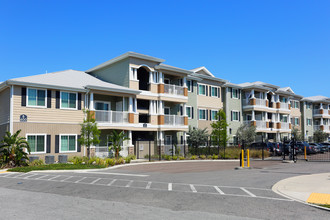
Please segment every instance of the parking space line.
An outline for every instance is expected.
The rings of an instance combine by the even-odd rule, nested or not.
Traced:
[[[244,188],[242,187],[239,188],[242,190],[252,197],[258,197],[252,193]]]
[[[47,181],[50,181],[56,178],[61,176],[62,175],[58,175],[56,176],[55,176],[51,178],[47,179]]]
[[[13,177],[13,178],[17,178],[27,175],[31,175],[28,173],[24,173],[22,174],[21,174],[17,176]]]
[[[14,172],[6,172],[8,173],[4,173],[4,174],[0,176],[3,177],[8,177],[14,174],[18,174]]]
[[[136,174],[120,173],[113,173],[103,172],[99,172],[83,171],[76,171],[76,173],[83,173],[98,174],[112,175],[127,176],[142,177],[148,177],[149,175],[140,174]]]
[[[172,183],[168,183],[168,191],[172,191]]]
[[[146,189],[150,189],[152,182],[148,182],[147,187],[146,185]]]
[[[64,182],[69,179],[73,177],[74,176],[70,176],[62,180],[60,181],[63,182]]]
[[[107,185],[110,186],[118,179],[114,179]]]
[[[84,177],[80,179],[74,182],[74,183],[78,183],[83,180],[87,178],[88,177]]]
[[[23,179],[27,179],[31,177],[38,175],[36,174],[32,174],[32,175],[24,177]]]
[[[91,182],[90,184],[94,184],[103,178],[97,178],[97,179]]]
[[[38,180],[44,177],[49,176],[50,175],[43,175],[37,178],[34,179],[37,180]]]
[[[125,187],[130,187],[133,182],[133,180],[129,181]]]
[[[190,189],[191,187],[192,192],[196,193],[197,191],[193,184],[190,184]]]
[[[220,187],[214,186],[215,189],[219,194],[224,195],[226,194],[220,189],[218,188]]]

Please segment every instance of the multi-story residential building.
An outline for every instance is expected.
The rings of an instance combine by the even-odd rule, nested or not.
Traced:
[[[208,133],[211,133],[212,129],[211,127],[211,123],[216,120],[216,115],[219,110],[223,108],[223,102],[221,96],[221,88],[225,83],[227,81],[216,77],[209,71],[204,67],[200,67],[190,71],[194,72],[188,76],[188,94],[187,113],[189,120],[189,126],[203,129],[206,128]]]
[[[264,140],[268,139],[269,140],[279,141],[289,137],[292,128],[291,121],[291,99],[301,99],[302,97],[295,94],[293,92],[289,87],[284,88],[266,83],[257,81],[259,82],[238,84],[242,87],[243,92],[242,95],[243,118],[244,122],[256,126],[257,133],[259,133]],[[295,116],[300,114],[295,112]],[[298,119],[297,126],[299,123]]]
[[[306,97],[301,100],[302,115],[303,120],[302,125],[303,129],[302,129],[306,140],[311,140],[311,139],[315,130],[321,130],[329,134],[330,134],[330,98],[323,96],[313,96],[311,97]]]

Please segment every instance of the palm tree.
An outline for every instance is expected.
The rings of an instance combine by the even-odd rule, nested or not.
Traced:
[[[0,150],[0,154],[5,164],[15,166],[20,166],[24,160],[29,160],[28,156],[26,155],[30,154],[30,148],[29,144],[24,137],[19,137],[21,130],[18,130],[17,132],[12,135],[10,132],[6,132],[6,134],[1,142]],[[27,149],[27,153],[25,150],[23,149]]]
[[[129,140],[130,139],[126,136],[124,131],[122,131],[119,133],[117,133],[114,129],[111,134],[108,138],[108,142],[111,142],[112,144],[109,148],[109,152],[113,147],[113,149],[115,152],[115,157],[118,158],[119,154],[119,153],[121,150],[121,145],[125,140]]]

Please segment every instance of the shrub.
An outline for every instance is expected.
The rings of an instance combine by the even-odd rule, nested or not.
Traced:
[[[203,155],[198,156],[201,158],[199,159],[206,159],[206,157],[207,156]]]
[[[136,160],[136,156],[134,154],[130,154],[126,157],[129,158],[132,160]]]
[[[177,160],[178,158],[178,156],[173,156],[172,158],[173,160]]]
[[[125,159],[125,163],[130,163],[131,162],[131,158],[130,157],[126,157]]]
[[[164,159],[169,161],[170,159],[171,161],[172,157],[168,155],[164,155]]]
[[[73,163],[71,164],[79,165],[77,164],[82,164],[83,160],[82,162],[82,157],[76,156],[75,156],[68,161]]]
[[[116,165],[123,164],[124,163],[124,159],[121,157],[117,159],[116,159],[115,163]]]
[[[208,159],[212,159],[212,155],[208,155],[207,158]]]
[[[97,158],[98,157],[92,157],[88,160],[87,161],[86,163],[89,164],[93,164],[93,162],[96,162]]]
[[[179,160],[185,160],[185,157],[181,156],[180,155]]]
[[[29,162],[29,166],[37,166],[44,165],[44,161],[40,159],[36,160],[35,160],[30,163]]]
[[[219,158],[218,155],[213,154],[212,159],[218,159]]]
[[[106,158],[105,161],[105,165],[108,166],[114,166],[116,163],[114,159],[110,158]]]
[[[199,158],[195,155],[193,155],[189,158],[192,160],[197,160]]]
[[[96,158],[95,162],[97,166],[98,165],[105,165],[105,160],[101,158]]]

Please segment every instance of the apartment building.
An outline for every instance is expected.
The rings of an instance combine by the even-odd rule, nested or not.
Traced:
[[[323,96],[314,96],[310,97],[306,97],[301,100],[302,116],[302,130],[304,134],[306,140],[311,140],[313,135],[314,131],[319,130],[321,130],[329,134],[330,134],[330,98]]]
[[[208,133],[212,132],[211,123],[215,121],[217,112],[221,109],[223,109],[222,92],[222,87],[227,81],[216,77],[208,70],[204,67],[200,67],[190,70],[193,72],[188,77],[188,99],[187,108],[188,122],[189,126],[202,129],[206,128]]]

